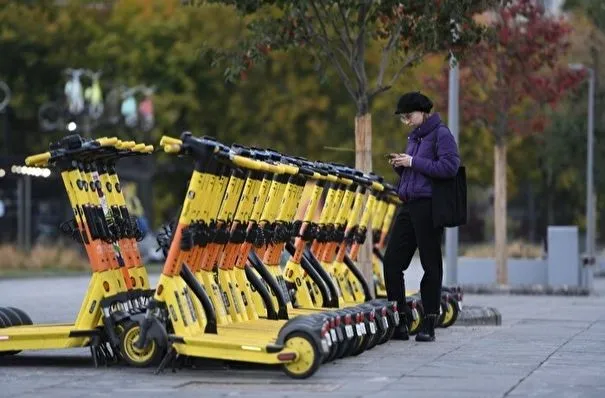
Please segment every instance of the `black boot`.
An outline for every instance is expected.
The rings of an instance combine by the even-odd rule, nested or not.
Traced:
[[[421,331],[417,334],[415,339],[416,341],[425,342],[435,341],[435,324],[437,319],[437,315],[433,314],[429,314],[424,317]]]
[[[393,335],[392,339],[397,340],[409,340],[409,332],[408,319],[407,314],[400,312],[399,314],[400,318],[400,322],[398,326],[397,326]]]

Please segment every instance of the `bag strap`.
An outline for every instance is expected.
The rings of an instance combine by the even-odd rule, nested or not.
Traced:
[[[434,134],[435,134],[435,138],[434,140],[433,147],[434,159],[436,160],[438,159],[437,150],[437,143],[439,136],[439,131],[441,127],[447,127],[442,123],[440,123],[438,127],[434,130],[436,130]]]
[[[436,161],[438,157],[437,154],[437,143],[439,136],[439,128],[442,127],[442,126],[447,128],[447,126],[445,124],[441,123],[440,124],[436,130],[437,130],[435,133],[435,138],[433,146],[434,157]],[[459,168],[460,167],[464,167],[461,159]]]

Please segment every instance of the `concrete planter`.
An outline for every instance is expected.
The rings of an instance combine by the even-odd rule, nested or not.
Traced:
[[[507,261],[509,280],[509,285],[515,285],[520,286],[524,285],[547,284],[548,269],[547,261],[543,259],[510,259]],[[496,283],[496,268],[495,259],[491,258],[480,258],[460,257],[458,260],[458,282],[463,285],[473,284],[490,285]]]

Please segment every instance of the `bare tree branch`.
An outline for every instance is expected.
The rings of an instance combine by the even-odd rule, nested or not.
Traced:
[[[352,67],[355,72],[357,78],[359,89],[359,94],[361,95],[366,92],[367,78],[365,71],[364,57],[365,53],[366,16],[367,14],[366,1],[363,1],[361,5],[358,17],[359,32],[355,42],[355,50],[353,54]]]
[[[346,33],[345,29],[338,27],[337,21],[337,17],[331,15],[328,5],[322,0],[319,0],[322,7],[326,15],[326,17],[330,22],[335,31],[336,34],[339,34],[340,41],[342,45],[343,49],[338,49],[341,54],[345,55],[345,58],[351,59],[353,50],[352,45],[350,47],[350,37]],[[345,28],[347,27],[345,20]]]
[[[354,46],[354,42],[348,24],[348,20],[345,14],[344,9],[340,0],[338,0],[337,3],[338,7],[344,27],[345,33],[346,36],[351,46],[352,50]]]
[[[403,21],[400,21],[392,33],[387,44],[383,49],[381,54],[381,58],[379,66],[379,71],[377,77],[376,83],[376,87],[382,87],[383,83],[384,75],[388,62],[391,53],[400,36],[403,24]]]
[[[395,73],[389,82],[386,86],[378,86],[373,89],[369,94],[369,98],[371,99],[375,96],[381,93],[389,90],[398,79],[402,72],[408,67],[416,61],[422,57],[422,53],[418,53],[407,57],[406,59]]]
[[[299,16],[304,23],[310,38],[316,39],[318,43],[326,54],[329,59],[333,63],[347,90],[355,101],[358,97],[353,86],[351,80],[336,57],[327,39],[327,33],[322,21],[320,20],[325,36],[323,37],[315,32],[310,22],[305,17],[305,16],[299,8],[298,10]]]

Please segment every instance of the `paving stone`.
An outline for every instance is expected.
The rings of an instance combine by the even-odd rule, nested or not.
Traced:
[[[26,352],[14,357],[0,357],[0,397],[81,397],[84,390],[89,397],[127,394],[132,396],[225,397],[387,397],[400,396],[429,398],[434,397],[601,397],[605,396],[605,304],[605,294],[585,297],[557,296],[475,295],[465,293],[465,306],[496,308],[503,318],[501,326],[455,326],[445,329],[437,329],[437,341],[433,343],[391,341],[359,356],[324,364],[313,378],[306,380],[292,380],[275,367],[254,367],[243,369],[227,369],[223,364],[210,361],[201,363],[198,369],[168,370],[156,377],[151,369],[116,367],[93,369],[87,348],[56,351]],[[88,282],[86,278],[65,278],[0,280],[0,306],[16,306],[28,312],[36,322],[72,322]],[[605,293],[605,279],[596,279],[595,287]]]

